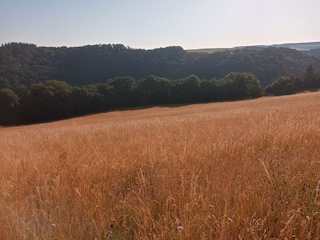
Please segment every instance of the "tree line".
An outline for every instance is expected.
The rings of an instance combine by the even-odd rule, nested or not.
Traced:
[[[185,78],[173,80],[153,75],[137,80],[129,76],[117,77],[109,80],[104,83],[79,86],[73,86],[63,81],[55,80],[50,80],[40,83],[34,83],[29,86],[19,85],[14,88],[4,88],[0,89],[0,125],[15,125],[35,123],[56,120],[89,114],[131,107],[160,105],[171,104],[183,104],[220,101],[237,100],[260,97],[265,94],[270,95],[279,95],[290,94],[309,89],[316,89],[320,88],[320,72],[315,70],[311,64],[306,70],[302,76],[282,76],[267,86],[263,89],[257,77],[251,73],[244,73],[234,72],[227,74],[224,78],[220,79],[201,80],[195,75],[191,75]]]
[[[181,104],[220,101],[246,99],[260,97],[263,93],[263,89],[257,77],[251,73],[229,73],[222,79],[201,80],[195,75],[191,75],[185,78],[175,80],[171,80],[153,75],[137,80],[130,76],[118,77],[109,80],[105,83],[84,85],[82,86],[72,86],[64,81],[54,80],[50,80],[40,83],[34,83],[29,86],[19,85],[14,88],[2,88],[0,91],[0,125],[15,125],[35,123],[56,120],[89,114],[131,107],[160,105],[171,104]]]

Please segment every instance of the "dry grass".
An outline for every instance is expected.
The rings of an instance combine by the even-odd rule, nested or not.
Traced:
[[[173,108],[157,108],[109,113],[46,124],[8,128],[0,128],[0,233],[1,239],[196,239],[319,239],[320,232],[320,93],[306,93],[293,96],[263,98],[256,100],[196,105]]]

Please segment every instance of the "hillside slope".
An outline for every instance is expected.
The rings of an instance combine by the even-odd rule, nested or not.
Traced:
[[[57,48],[41,47],[30,44],[13,43],[4,45],[0,49],[0,88],[16,86],[20,84],[29,85],[51,79],[61,80],[73,85],[80,85],[105,82],[109,79],[121,76],[133,76],[136,80],[152,74],[170,79],[179,79],[195,73],[201,79],[221,78],[231,72],[252,72],[259,78],[264,86],[283,75],[301,75],[309,65],[313,65],[315,69],[320,69],[320,59],[314,57],[293,49],[272,47],[268,48],[252,47],[242,48],[211,53],[200,53],[188,52],[180,47],[171,47],[149,50],[128,48],[120,44],[98,45],[68,48],[64,47]]]
[[[315,49],[320,48],[320,42],[305,42],[301,43],[291,43],[279,44],[271,45],[277,47],[282,47],[294,49],[302,51],[306,51]]]

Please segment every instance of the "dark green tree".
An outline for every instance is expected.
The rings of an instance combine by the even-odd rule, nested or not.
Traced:
[[[55,120],[65,118],[71,116],[72,110],[72,87],[65,82],[56,80],[49,80],[44,83],[38,84],[32,84],[30,91],[30,103],[32,107],[33,117],[33,121],[44,121]]]
[[[209,102],[218,100],[217,97],[217,85],[216,80],[203,80],[202,79],[201,84],[202,100],[205,102]]]
[[[303,75],[304,88],[307,89],[315,88],[318,87],[317,81],[317,77],[314,69],[312,65],[310,65],[306,70],[304,74]]]
[[[182,96],[183,89],[182,85],[183,83],[183,79],[178,79],[180,80],[173,80],[171,83],[170,99],[170,103],[174,104],[179,103],[184,103],[183,94]]]
[[[138,90],[137,92],[140,104],[145,105],[164,104],[168,103],[170,94],[170,90],[171,86],[170,81],[166,79],[157,77],[152,75],[144,79],[139,80],[137,84],[138,86]]]
[[[234,73],[234,72],[226,75],[223,81],[225,86],[224,87],[225,95],[226,99],[231,100],[237,100],[241,99],[254,98],[258,97],[263,95],[262,94],[263,90],[258,79],[251,73]]]
[[[96,85],[85,85],[87,86],[78,87],[74,87],[72,93],[72,99],[73,103],[72,105],[73,113],[76,115],[81,115],[100,112],[104,110],[105,102],[104,96],[100,93],[99,92]]]
[[[108,85],[112,87],[112,104],[115,108],[128,107],[135,106],[136,102],[135,96],[137,87],[136,86],[136,82],[133,77],[126,76],[124,77],[118,77],[108,81]]]
[[[50,80],[45,82],[45,84],[48,90],[52,92],[53,94],[50,100],[52,113],[53,112],[54,114],[55,112],[54,119],[58,119],[70,116],[72,104],[71,93],[72,95],[72,86],[63,81],[54,80]]]
[[[14,92],[16,93],[19,98],[18,113],[17,119],[16,120],[17,124],[23,124],[30,123],[32,118],[31,113],[32,107],[30,103],[30,90],[29,88],[21,84],[14,88]]]
[[[190,75],[189,77],[185,78],[182,84],[182,93],[184,100],[184,102],[199,102],[201,98],[201,82],[199,78],[195,75]]]
[[[301,91],[304,87],[302,83],[302,79],[298,77],[293,77],[295,76],[288,77],[282,76],[272,83],[266,86],[265,88],[265,92],[270,95],[283,95],[292,94],[298,91]]]
[[[103,96],[104,102],[103,111],[105,111],[109,110],[113,108],[112,103],[112,87],[109,85],[105,83],[106,84],[100,84],[96,85],[98,92]]]
[[[15,124],[16,122],[17,111],[17,107],[19,103],[19,98],[12,90],[7,88],[4,88],[0,90],[0,124],[3,125],[8,125]]]

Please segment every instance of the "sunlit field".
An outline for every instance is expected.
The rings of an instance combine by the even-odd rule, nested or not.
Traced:
[[[0,128],[0,235],[2,239],[150,239],[310,239],[320,239],[320,92],[278,97],[267,97],[253,100],[172,107],[156,107],[144,109],[113,112],[51,123],[20,127]]]

